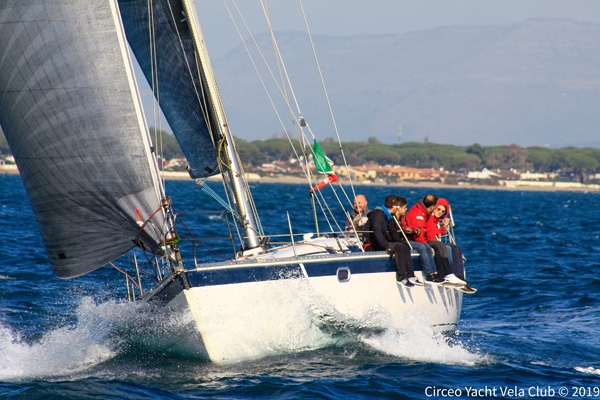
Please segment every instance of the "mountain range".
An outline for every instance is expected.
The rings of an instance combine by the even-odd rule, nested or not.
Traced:
[[[293,90],[285,92],[289,99],[297,99],[299,107],[291,106],[295,115],[303,115],[317,139],[340,136],[343,141],[366,141],[372,137],[386,143],[413,141],[465,145],[478,143],[484,146],[515,144],[525,146],[567,147],[600,147],[600,24],[562,19],[531,19],[522,23],[503,26],[450,26],[401,34],[346,36],[314,36],[313,41],[330,103],[324,95],[310,44],[305,33],[289,32],[277,34],[277,41]],[[294,129],[278,122],[244,48],[240,46],[212,62],[233,134],[245,140],[266,139]],[[264,81],[285,122],[291,119],[271,78],[267,76]],[[273,48],[269,35],[256,37],[263,55],[273,66]],[[259,71],[266,71],[259,58],[255,58]],[[273,75],[280,79],[279,68],[272,67]],[[335,119],[333,125],[328,104]]]

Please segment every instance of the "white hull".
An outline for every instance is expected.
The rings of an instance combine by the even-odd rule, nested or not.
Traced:
[[[233,263],[208,264],[186,272],[189,286],[167,300],[170,309],[190,313],[198,336],[195,350],[215,363],[234,362],[275,354],[323,347],[335,341],[327,332],[341,330],[380,332],[387,329],[403,329],[415,321],[444,330],[453,329],[459,320],[462,306],[462,293],[450,287],[427,285],[408,288],[396,282],[392,261],[382,252],[329,254],[301,255],[302,244],[296,248],[297,257],[279,258],[285,251],[266,257],[253,257]],[[340,269],[350,271],[349,276],[339,273]],[[238,282],[225,283],[229,276]]]

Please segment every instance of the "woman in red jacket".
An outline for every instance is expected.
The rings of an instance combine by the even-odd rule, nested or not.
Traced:
[[[450,218],[441,218],[445,215],[449,215],[450,206],[446,199],[442,198],[439,198],[436,205],[426,223],[425,238],[428,241],[439,241],[447,232],[447,228],[450,222]]]
[[[439,198],[436,205],[427,221],[425,233],[425,237],[428,243],[439,242],[446,233],[450,222],[450,206],[447,200],[443,198]],[[462,250],[458,245],[449,242],[445,243],[450,261],[452,273],[460,280],[465,281],[465,284],[462,290],[468,293],[473,293],[477,290],[469,285],[465,280]]]
[[[402,221],[402,224],[407,226],[412,235],[412,240],[423,243],[428,244],[434,249],[434,259],[438,275],[447,283],[455,285],[463,285],[466,283],[454,275],[448,257],[446,245],[436,239],[432,240],[427,240],[428,221],[438,202],[438,197],[433,194],[428,194],[411,208]]]

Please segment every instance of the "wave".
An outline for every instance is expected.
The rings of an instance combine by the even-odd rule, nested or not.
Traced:
[[[590,366],[591,367],[576,367],[574,368],[576,371],[588,374],[596,375],[600,375],[600,370]]]
[[[115,356],[116,351],[110,340],[106,340],[108,332],[100,326],[86,322],[84,317],[76,326],[60,327],[44,334],[40,340],[34,343],[29,343],[19,334],[0,324],[0,352],[4,355],[0,361],[0,380],[5,381],[21,380],[70,375],[87,369]],[[92,307],[90,299],[83,301],[78,310],[79,317],[85,314]]]
[[[59,327],[44,333],[40,339],[32,342],[0,323],[0,353],[4,355],[0,361],[0,381],[15,381],[35,379],[61,378],[78,379],[85,378],[89,371],[115,358],[122,364],[122,356],[134,364],[142,357],[152,357],[152,353],[184,354],[189,357],[199,357],[199,354],[186,347],[184,338],[189,336],[186,328],[190,320],[184,316],[172,314],[167,316],[156,314],[154,309],[137,303],[111,301],[95,304],[89,296],[79,300],[76,310],[76,321],[73,325]],[[115,370],[115,365],[108,365],[106,371]],[[95,369],[94,374],[103,373]]]

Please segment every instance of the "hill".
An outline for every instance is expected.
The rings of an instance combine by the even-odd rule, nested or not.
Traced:
[[[600,147],[600,112],[600,24],[561,19],[532,19],[520,24],[501,26],[468,26],[446,27],[395,35],[343,37],[315,37],[315,45],[338,127],[343,141],[364,141],[369,137],[376,137],[384,143],[396,143],[397,127],[402,126],[402,140],[422,142],[426,138],[433,142],[463,145],[478,143],[485,146],[516,143],[521,146],[583,146]],[[263,139],[283,130],[267,105],[267,99],[248,60],[245,50],[241,46],[213,63],[230,123],[235,135],[248,140]],[[315,69],[308,41],[303,33],[285,33],[278,36],[279,44],[304,115],[320,139],[335,136]],[[257,38],[268,59],[272,58],[272,47],[268,36]]]

